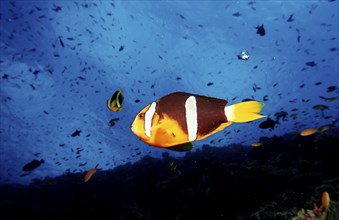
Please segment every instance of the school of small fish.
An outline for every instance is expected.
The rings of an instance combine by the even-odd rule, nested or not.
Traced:
[[[1,46],[0,68],[1,92],[1,141],[6,153],[2,157],[4,161],[12,161],[14,153],[18,158],[17,170],[9,163],[2,166],[9,172],[0,176],[0,180],[5,182],[18,176],[34,178],[34,174],[51,168],[60,172],[85,172],[91,167],[93,154],[103,168],[111,168],[152,154],[154,148],[147,148],[143,144],[184,152],[194,149],[192,144],[207,143],[218,146],[234,143],[246,144],[255,148],[263,146],[260,137],[295,132],[303,138],[307,139],[331,132],[339,117],[339,94],[337,77],[338,49],[337,29],[332,24],[336,17],[331,13],[318,17],[319,9],[338,2],[333,1],[305,3],[307,7],[282,10],[278,13],[269,13],[266,19],[259,15],[264,11],[257,1],[246,2],[241,9],[230,2],[218,1],[210,5],[216,12],[201,19],[176,6],[174,2],[153,2],[150,13],[140,13],[139,9],[149,10],[142,2],[116,1],[34,1],[2,1],[0,18]],[[158,14],[156,8],[164,4],[169,8],[167,16]],[[305,24],[313,26],[315,31],[304,28]],[[88,181],[97,169],[93,169],[90,173]],[[205,8],[197,2],[197,9]],[[249,11],[252,17],[249,21]]]

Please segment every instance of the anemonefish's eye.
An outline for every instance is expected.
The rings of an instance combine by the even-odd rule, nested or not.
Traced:
[[[144,119],[145,113],[140,113],[139,116],[140,119]]]

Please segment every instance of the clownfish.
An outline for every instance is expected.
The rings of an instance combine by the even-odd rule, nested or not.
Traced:
[[[119,88],[107,101],[107,106],[110,110],[115,111],[120,111],[122,110],[122,106],[124,101],[124,98],[122,90]]]
[[[84,176],[83,181],[85,182],[89,181],[95,172],[97,171],[98,167],[99,164],[98,163],[95,167],[87,171],[86,175]]]
[[[202,140],[215,133],[222,130],[233,122],[239,122],[237,123],[247,122],[266,117],[259,114],[263,107],[263,103],[256,101],[246,101],[228,106],[226,100],[216,98],[181,92],[176,92],[167,95],[155,101],[148,105],[139,112],[135,118],[131,126],[132,132],[144,142],[152,146],[178,151],[186,151],[192,149],[192,142],[198,140]]]

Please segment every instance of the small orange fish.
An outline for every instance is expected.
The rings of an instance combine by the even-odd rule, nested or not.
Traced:
[[[313,128],[309,128],[307,129],[306,129],[300,132],[300,135],[303,136],[308,136],[316,133],[317,131],[318,133],[318,130]]]
[[[87,172],[85,176],[84,177],[83,181],[86,182],[90,180],[92,176],[97,170],[99,164],[96,165],[96,166],[88,171]]]
[[[324,193],[323,191],[322,198],[322,205],[325,209],[327,211],[329,210],[330,202],[330,200],[329,193],[325,191]]]
[[[263,145],[263,143],[261,142],[255,142],[250,145],[253,147],[259,147]]]

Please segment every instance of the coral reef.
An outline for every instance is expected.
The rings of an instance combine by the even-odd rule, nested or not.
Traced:
[[[280,220],[292,219],[297,220],[338,220],[339,179],[337,171],[333,168],[339,167],[338,152],[337,144],[339,140],[337,129],[333,134],[329,133],[318,138],[289,135],[281,137],[262,138],[263,145],[255,148],[241,145],[232,145],[221,148],[205,146],[195,151],[186,153],[181,159],[170,156],[165,150],[162,158],[155,158],[148,156],[133,164],[129,163],[111,170],[98,170],[88,183],[82,181],[86,173],[67,173],[60,177],[34,181],[30,186],[22,186],[6,185],[0,186],[0,210],[3,215],[10,215],[14,218],[23,215],[37,219],[70,219],[72,215],[78,218],[111,219],[144,219],[181,220],[198,218],[213,219],[250,219],[257,220],[261,219]],[[322,195],[326,190],[331,197],[329,210],[325,210],[321,201]]]

